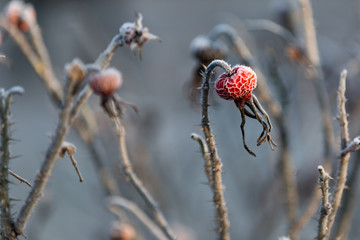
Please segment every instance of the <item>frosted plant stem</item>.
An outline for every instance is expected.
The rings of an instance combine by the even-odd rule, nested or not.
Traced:
[[[118,136],[119,148],[121,156],[122,164],[122,168],[128,180],[133,186],[145,202],[151,211],[155,221],[160,227],[169,240],[175,240],[176,238],[170,228],[163,214],[159,208],[156,202],[134,171],[130,160],[128,155],[125,138],[126,132],[118,116],[113,116],[112,119]]]
[[[31,190],[24,204],[21,209],[17,218],[15,228],[17,234],[22,234],[27,221],[28,220],[33,209],[41,197],[42,193],[51,174],[52,170],[61,150],[62,144],[65,139],[70,128],[69,121],[71,111],[71,107],[73,102],[74,96],[72,95],[73,87],[75,83],[72,81],[67,81],[65,93],[64,103],[60,115],[59,120],[56,131],[51,143],[46,152],[45,158],[39,171],[36,177],[35,181]]]
[[[280,134],[280,146],[282,146],[281,155],[279,163],[281,171],[280,172],[281,175],[286,204],[286,212],[289,223],[290,234],[291,230],[296,223],[298,208],[298,196],[296,182],[294,175],[295,172],[291,156],[289,151],[286,147],[288,138],[286,125],[284,116],[282,116],[281,106],[279,104],[270,94],[271,92],[265,80],[265,76],[262,72],[260,67],[256,59],[252,54],[243,40],[233,28],[225,24],[219,24],[214,28],[210,34],[210,38],[216,39],[223,35],[228,38],[235,48],[237,53],[246,64],[253,68],[257,74],[258,78],[257,94],[269,111],[271,116],[274,118],[280,130],[283,130]]]
[[[323,240],[327,238],[328,230],[327,225],[328,221],[328,217],[330,213],[332,208],[330,203],[329,202],[329,195],[330,197],[329,190],[329,183],[330,177],[323,167],[322,165],[318,166],[319,176],[320,174],[319,181],[320,186],[322,193],[322,198],[320,214],[318,229],[318,235],[317,240]]]
[[[196,133],[192,133],[191,136],[191,138],[199,143],[202,155],[205,161],[205,163],[204,167],[205,173],[208,179],[209,186],[212,188],[213,183],[212,174],[212,167],[209,152],[208,146],[206,144],[204,139],[197,134]]]
[[[210,158],[212,165],[212,175],[213,183],[212,187],[213,193],[213,201],[215,205],[216,210],[216,214],[217,228],[218,238],[222,240],[230,240],[229,231],[230,223],[229,223],[227,210],[222,182],[222,163],[219,157],[217,152],[215,140],[213,135],[211,131],[210,122],[208,115],[208,104],[209,86],[209,82],[211,74],[215,67],[219,67],[223,68],[227,72],[231,72],[231,68],[225,61],[219,60],[213,60],[208,66],[204,74],[203,83],[201,88],[202,92],[201,102],[202,108],[202,118],[201,123],[205,138],[210,154]]]
[[[1,230],[0,235],[2,239],[8,240],[13,239],[13,235],[14,231],[10,200],[9,193],[9,178],[8,180],[9,172],[9,162],[11,158],[9,145],[11,140],[10,131],[10,108],[12,96],[14,94],[22,94],[23,90],[21,87],[14,87],[6,91],[0,88],[0,129],[1,131],[0,136],[1,140],[0,153],[0,197],[1,205],[0,203],[1,223]]]
[[[335,192],[331,203],[333,208],[333,209],[329,217],[328,227],[328,231],[330,234],[338,210],[341,204],[341,201],[347,178],[348,165],[350,156],[350,152],[345,154],[339,160],[339,164],[336,182]],[[338,92],[338,118],[340,125],[341,149],[345,149],[348,144],[350,139],[349,136],[348,127],[347,114],[345,106],[346,100],[345,96],[347,71],[343,70],[341,74]]]
[[[124,198],[116,196],[117,197],[111,197],[109,200],[109,204],[108,209],[109,207],[110,211],[113,206],[119,206],[131,212],[153,233],[154,237],[155,236],[160,240],[165,240],[169,238],[164,235],[164,234],[162,230],[155,224],[153,220],[148,217],[135,203],[128,200]]]

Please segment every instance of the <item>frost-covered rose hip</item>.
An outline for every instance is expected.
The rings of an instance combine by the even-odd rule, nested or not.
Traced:
[[[243,99],[244,100],[250,97],[252,90],[257,86],[257,80],[256,73],[249,67],[241,65],[236,65],[230,73],[225,73],[219,76],[215,84],[216,91],[219,96],[224,99],[229,100]]]
[[[222,98],[226,100],[233,100],[236,106],[240,110],[242,120],[240,126],[243,140],[243,144],[245,148],[251,155],[256,156],[254,152],[248,147],[245,141],[245,132],[244,128],[246,120],[246,116],[257,120],[262,125],[263,129],[257,140],[258,147],[267,141],[273,151],[276,144],[272,139],[270,135],[272,129],[272,125],[269,116],[263,108],[257,98],[252,92],[257,85],[257,77],[255,72],[249,67],[241,65],[237,65],[232,68],[229,64],[222,60],[213,60],[208,66],[205,73],[205,77],[203,83],[203,87],[207,87],[211,71],[217,66],[221,67],[225,72],[217,78],[215,85],[216,93]],[[203,102],[204,100],[204,94],[203,96]]]
[[[113,68],[109,68],[105,70],[102,70],[90,76],[89,84],[94,93],[101,96],[106,97],[110,96],[121,86],[122,82],[122,76],[120,72],[117,69]]]

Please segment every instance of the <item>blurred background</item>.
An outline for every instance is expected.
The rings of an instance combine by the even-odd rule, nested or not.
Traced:
[[[198,64],[189,51],[190,42],[198,35],[209,33],[214,26],[220,23],[228,23],[240,32],[251,50],[266,71],[269,51],[275,52],[278,70],[286,83],[289,97],[286,118],[290,131],[290,146],[299,192],[300,211],[305,208],[318,178],[317,166],[322,163],[322,130],[320,113],[314,87],[306,78],[304,70],[286,56],[284,42],[277,37],[264,31],[245,32],[242,21],[248,19],[270,19],[281,23],[281,15],[289,5],[287,0],[267,1],[263,0],[249,1],[166,1],[158,0],[148,1],[112,0],[64,1],[27,1],[34,5],[39,23],[57,76],[62,79],[64,65],[76,57],[87,63],[92,63],[104,49],[124,22],[134,22],[134,12],[142,13],[144,18],[143,24],[161,38],[162,42],[150,41],[142,47],[142,60],[133,56],[128,45],[118,49],[110,65],[122,71],[124,83],[118,92],[123,99],[136,105],[139,109],[139,115],[127,110],[125,116],[128,150],[136,171],[155,198],[180,240],[216,239],[215,224],[212,197],[203,168],[204,163],[197,143],[190,139],[191,132],[201,133],[199,108],[188,100],[189,83]],[[233,239],[276,239],[287,232],[287,223],[284,210],[285,204],[280,183],[278,164],[279,156],[278,151],[271,151],[267,143],[256,148],[256,139],[261,130],[260,125],[255,121],[249,120],[246,125],[247,143],[258,156],[253,158],[243,149],[240,129],[241,115],[232,102],[223,100],[213,95],[210,115],[220,157],[223,161],[223,178],[231,225],[230,232]],[[29,239],[108,239],[112,224],[116,217],[105,207],[106,196],[91,160],[92,154],[74,130],[66,139],[77,146],[76,158],[85,181],[80,184],[69,158],[58,159],[43,197],[30,219],[25,232]],[[0,64],[0,87],[6,89],[15,85],[23,86],[26,94],[15,98],[12,108],[12,116],[15,123],[13,137],[18,140],[12,146],[12,154],[19,157],[11,161],[10,168],[32,183],[40,166],[50,140],[48,136],[56,127],[58,110],[54,107],[44,86],[18,47],[9,36],[5,36],[0,52],[6,55],[10,64]],[[349,71],[347,84],[348,110],[350,114],[350,138],[359,135],[358,81],[359,77],[359,1],[316,0],[312,1],[322,65],[325,73],[326,86],[329,94],[335,134],[339,135],[336,118],[336,93],[340,71],[346,67]],[[116,135],[109,120],[99,105],[100,99],[96,96],[91,96],[90,103],[96,114],[102,157],[109,171],[116,176],[122,195],[136,202],[146,211],[146,206],[131,186],[127,184],[120,168]],[[30,188],[14,179],[11,188],[11,197],[15,199],[13,212],[17,213]],[[301,233],[301,239],[311,239],[317,236],[317,213]],[[131,221],[139,230],[139,239],[152,239],[152,235],[129,213]],[[360,233],[360,228],[351,228],[349,239],[355,239]],[[355,208],[353,226],[357,226],[360,220],[359,208]],[[240,60],[231,55],[227,60],[233,65],[238,64]],[[276,124],[272,138],[278,139]],[[6,5],[7,1],[0,1],[1,6]],[[271,94],[277,98],[275,89]]]

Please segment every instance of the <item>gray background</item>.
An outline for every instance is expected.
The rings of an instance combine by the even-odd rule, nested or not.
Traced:
[[[274,18],[274,2],[260,0],[250,1],[92,1],[33,1],[56,74],[61,78],[64,64],[77,57],[88,63],[92,62],[107,45],[122,23],[133,20],[135,11],[143,13],[145,26],[162,39],[161,44],[155,41],[144,44],[141,61],[132,55],[128,47],[119,48],[111,64],[122,72],[124,80],[122,88],[118,91],[122,98],[137,105],[141,112],[137,115],[128,110],[126,116],[129,151],[137,172],[158,201],[170,223],[177,231],[180,240],[201,239],[215,239],[214,211],[211,196],[203,170],[203,161],[197,144],[190,139],[191,132],[200,133],[200,113],[189,105],[185,89],[196,63],[189,53],[189,44],[196,35],[208,33],[215,24],[226,22],[236,26],[238,19]],[[286,232],[286,220],[277,169],[278,153],[271,151],[266,144],[260,147],[255,146],[256,138],[261,129],[254,121],[247,121],[247,142],[257,154],[257,158],[252,157],[243,150],[240,129],[240,115],[233,103],[216,98],[216,105],[210,109],[211,117],[220,155],[223,160],[224,181],[231,225],[231,235],[233,239],[275,239]],[[29,239],[107,239],[111,223],[115,218],[105,207],[105,197],[93,167],[89,151],[73,130],[67,139],[78,147],[76,157],[85,182],[79,183],[71,164],[67,158],[58,159],[42,200],[32,216],[26,230]],[[57,121],[57,110],[52,106],[44,87],[15,43],[8,36],[0,49],[12,61],[11,68],[0,65],[0,86],[6,88],[16,85],[24,86],[26,93],[21,97],[16,97],[12,109],[16,142],[12,146],[12,154],[21,156],[11,161],[11,169],[32,182],[41,163],[50,140],[48,134],[54,131]],[[288,118],[291,129],[291,148],[296,167],[301,206],[305,206],[312,188],[317,181],[316,167],[321,162],[322,138],[319,112],[313,87],[284,56],[279,67],[291,87]],[[358,1],[314,0],[313,4],[320,50],[325,70],[335,127],[336,92],[339,73],[350,58],[354,57],[359,31]],[[118,155],[115,135],[108,120],[98,105],[99,99],[94,95],[90,101],[98,117],[101,138],[103,142],[106,161],[121,183],[122,191],[125,196],[144,205],[132,188],[125,184],[121,172],[117,167]],[[355,69],[348,74],[349,104],[354,104],[350,121],[351,137],[358,135],[359,124],[357,120],[355,103],[358,95],[358,77]],[[261,60],[263,48],[274,45],[280,52],[284,47],[276,37],[257,31],[249,42],[252,49],[258,51]],[[18,210],[29,191],[28,187],[14,180],[10,196],[21,201],[14,201],[14,210]],[[315,215],[302,234],[302,239],[310,239],[316,236],[317,220]],[[151,235],[140,226],[144,239],[151,239]],[[359,228],[352,228],[352,240],[359,232]],[[360,218],[355,213],[354,227]],[[236,59],[229,59],[231,64],[237,64]]]

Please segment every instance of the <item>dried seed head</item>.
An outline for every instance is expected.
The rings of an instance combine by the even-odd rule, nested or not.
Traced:
[[[71,63],[67,64],[66,63],[65,69],[67,77],[69,80],[74,81],[79,83],[80,82],[83,80],[86,74],[86,68],[82,61],[77,58],[75,58]]]
[[[221,59],[225,58],[229,51],[226,45],[221,41],[215,41],[211,40],[208,36],[202,35],[200,35],[193,39],[191,43],[190,44],[190,50],[193,56],[198,59],[201,63],[205,63],[210,62],[215,59]]]
[[[5,6],[4,15],[8,22],[16,26],[18,26],[20,20],[20,16],[25,6],[25,4],[23,1],[17,0],[12,0]]]
[[[64,157],[66,152],[67,152],[71,155],[74,155],[76,151],[76,147],[72,143],[64,141],[61,146],[61,150],[59,154],[59,156],[63,158]]]
[[[116,221],[118,222],[114,222],[111,230],[110,237],[111,240],[131,240],[135,238],[136,234],[136,233],[133,227],[129,224]]]
[[[30,27],[36,23],[36,13],[35,9],[32,4],[26,4],[26,5],[21,13],[20,18],[20,20],[18,26],[21,31],[25,32],[29,31]]]
[[[124,44],[130,45],[130,47],[134,54],[135,54],[135,49],[137,48],[139,52],[140,55],[141,53],[141,49],[143,44],[150,40],[154,39],[160,41],[159,37],[149,32],[148,28],[144,28],[142,24],[142,15],[138,13],[135,14],[136,18],[136,21],[131,23],[127,22],[122,25],[119,30],[120,34],[120,40],[122,44],[126,43]]]
[[[35,24],[36,20],[36,12],[32,4],[26,4],[22,1],[18,0],[13,0],[9,2],[5,8],[4,15],[8,22],[17,27],[23,32],[28,32],[30,28],[31,25]]]
[[[220,75],[216,81],[215,86],[217,94],[222,98],[229,100],[243,99],[244,100],[250,97],[252,90],[257,86],[257,80],[256,73],[249,67],[241,65],[238,65],[233,68],[231,72]]]
[[[90,77],[89,83],[91,88],[94,92],[96,94],[105,97],[112,95],[121,85],[122,83],[122,76],[120,72],[117,69],[113,68],[107,68],[109,69],[99,71],[99,72],[92,74]]]

